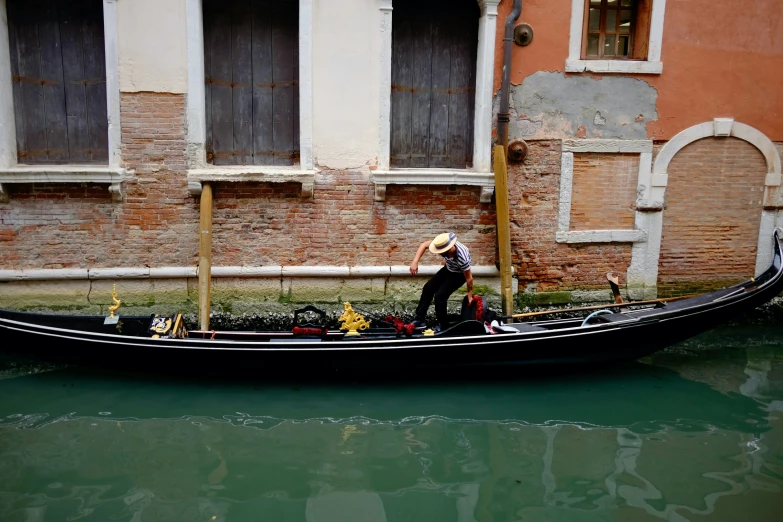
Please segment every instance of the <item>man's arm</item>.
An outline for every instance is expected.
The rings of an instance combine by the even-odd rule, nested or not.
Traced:
[[[473,278],[472,274],[471,269],[466,269],[464,273],[466,281],[467,293],[468,301],[468,305],[472,304],[473,298]]]
[[[432,240],[428,240],[421,243],[418,248],[410,267],[410,271],[413,276],[417,275],[418,269],[418,262],[426,250],[429,246]]]

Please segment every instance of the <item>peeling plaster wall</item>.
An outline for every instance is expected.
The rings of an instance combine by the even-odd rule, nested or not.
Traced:
[[[187,93],[187,46],[185,0],[119,0],[117,4],[117,23],[120,91],[125,92],[148,92]]]
[[[313,23],[313,147],[315,164],[334,169],[360,168],[377,162],[379,143],[380,81],[380,0],[343,0],[339,2],[332,0],[314,0]]]
[[[783,141],[783,97],[779,93],[783,75],[783,3],[779,0],[756,0],[752,2],[717,2],[713,0],[670,1],[666,2],[661,55],[663,74],[603,75],[605,80],[620,77],[635,78],[649,84],[658,91],[657,107],[658,117],[648,120],[646,139],[668,140],[684,129],[720,117],[730,117],[756,128],[774,141]],[[534,38],[528,47],[512,46],[511,84],[520,86],[532,76],[548,71],[552,74],[564,71],[568,53],[572,0],[524,0],[521,15],[516,24],[529,23],[534,31]],[[501,88],[504,25],[514,0],[501,0],[498,9],[495,63],[495,93]],[[590,74],[568,74],[569,77],[591,78]],[[709,23],[705,22],[705,13],[709,13]]]
[[[581,138],[624,139],[647,139],[646,125],[648,121],[657,119],[656,105],[658,92],[644,81],[628,77],[605,77],[601,80],[591,76],[566,75],[562,73],[541,71],[529,76],[518,86],[511,86],[511,120],[508,139],[558,139]]]

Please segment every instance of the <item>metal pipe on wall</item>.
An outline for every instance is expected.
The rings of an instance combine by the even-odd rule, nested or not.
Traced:
[[[508,153],[508,128],[510,119],[509,114],[509,96],[510,74],[513,42],[514,24],[520,16],[522,7],[522,0],[514,0],[513,10],[506,19],[503,43],[503,62],[501,88],[499,104],[498,119],[498,143],[502,145],[506,158]]]

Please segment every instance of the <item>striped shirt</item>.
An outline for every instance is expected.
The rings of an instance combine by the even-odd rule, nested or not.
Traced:
[[[447,269],[452,272],[463,272],[471,268],[471,257],[468,248],[463,244],[458,241],[455,243],[456,249],[454,257],[446,257],[445,260]]]

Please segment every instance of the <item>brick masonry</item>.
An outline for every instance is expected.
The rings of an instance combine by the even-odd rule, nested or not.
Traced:
[[[124,166],[137,172],[134,181],[123,183],[123,202],[113,203],[105,185],[57,184],[9,185],[10,202],[0,204],[0,269],[197,266],[199,203],[186,189],[185,97],[178,95],[142,92],[121,94],[122,161]],[[385,202],[375,202],[368,172],[321,170],[316,175],[313,199],[302,199],[298,183],[216,183],[213,214],[213,262],[214,266],[317,265],[364,266],[409,264],[419,242],[445,230],[454,230],[471,250],[475,265],[494,265],[496,252],[495,205],[479,203],[479,187],[459,186],[388,185]],[[766,167],[760,153],[748,143],[731,138],[708,138],[688,146],[675,156],[669,170],[659,282],[664,289],[739,280],[752,274]],[[550,292],[576,290],[607,290],[606,272],[618,272],[622,283],[631,258],[631,244],[560,244],[555,241],[558,219],[561,141],[531,141],[526,162],[509,166],[509,195],[513,262],[517,269],[520,292]],[[638,155],[575,154],[571,230],[632,229]],[[438,259],[428,254],[421,264],[436,264]]]
[[[660,295],[685,290],[699,291],[704,288],[736,283],[754,275],[759,227],[762,209],[766,163],[760,151],[747,142],[734,138],[704,138],[686,146],[673,157],[668,170],[669,178],[665,196],[658,284]]]
[[[570,227],[571,231],[590,230],[633,230],[635,221],[635,204],[638,181],[639,154],[619,154],[575,153],[574,157],[572,202],[570,218]]]
[[[511,211],[512,261],[517,266],[520,291],[539,292],[581,289],[607,289],[606,275],[608,271],[620,272],[624,280],[624,273],[630,263],[631,244],[558,244],[555,240],[558,218],[561,146],[559,140],[530,142],[528,156],[523,164],[511,164],[509,170],[509,203]],[[587,214],[593,216],[584,205],[579,206]]]
[[[301,199],[299,184],[245,183],[215,183],[213,218],[213,264],[218,265],[334,265],[342,266],[405,265],[410,263],[420,242],[446,230],[453,230],[470,249],[474,264],[485,265],[494,263],[494,206],[479,203],[478,187],[410,186],[392,185],[388,187],[386,202],[373,202],[374,187],[364,173],[353,171],[322,171],[316,177],[313,199]],[[438,258],[426,253],[420,264],[439,264]]]
[[[125,94],[121,97],[122,154],[124,167],[136,170],[137,180],[123,184],[124,198],[122,203],[113,203],[105,185],[83,184],[53,184],[11,185],[10,202],[0,206],[0,269],[137,267],[143,266],[194,265],[197,257],[198,205],[188,194],[185,178],[184,96],[144,93]]]

